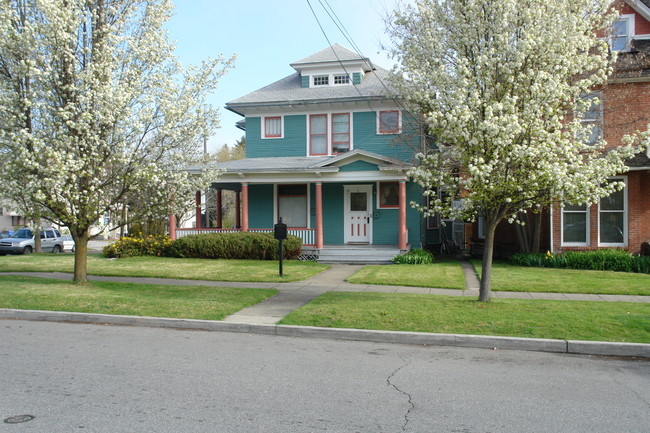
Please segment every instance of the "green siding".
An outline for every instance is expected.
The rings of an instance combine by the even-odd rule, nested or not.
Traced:
[[[250,158],[271,157],[284,156],[288,157],[293,156],[306,156],[306,115],[291,115],[289,116],[284,116],[284,138],[270,139],[261,139],[261,117],[252,117],[246,118],[246,137],[247,141],[246,150],[246,157]]]
[[[302,88],[309,88],[310,82],[310,76],[306,75],[302,75],[304,76],[301,76],[301,80]]]
[[[403,116],[403,133],[379,135],[376,131],[376,111],[353,113],[353,147],[406,161],[413,161],[415,150],[419,148],[419,139],[415,131],[415,121],[405,114]],[[261,117],[246,117],[247,158],[252,158],[282,156],[307,156],[307,115],[286,115],[284,119],[284,125],[283,138],[269,139],[261,139],[262,127]]]
[[[376,118],[377,114],[374,112],[362,112],[354,113],[353,120],[353,143],[354,149],[360,149],[376,153],[390,157],[407,161],[413,161],[416,138],[406,130],[413,126],[412,122],[403,120],[404,133],[400,134],[389,134],[381,135],[377,134]]]
[[[344,243],[343,227],[344,213],[344,195],[343,184],[329,184],[325,183],[323,186],[323,240],[325,245],[339,245]]]
[[[249,185],[249,228],[273,228],[274,223],[273,218],[274,214],[273,191],[273,185],[267,184],[269,185]]]
[[[354,171],[378,171],[378,165],[374,164],[364,161],[357,161],[341,166],[340,169],[341,172]]]

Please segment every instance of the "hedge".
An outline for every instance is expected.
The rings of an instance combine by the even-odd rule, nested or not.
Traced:
[[[548,253],[518,253],[513,256],[512,260],[515,264],[523,266],[557,268],[563,268],[587,270],[600,270],[641,273],[650,273],[650,256],[635,256],[624,250],[620,249],[603,249],[592,251],[569,251],[557,254]]]
[[[271,233],[243,232],[235,233],[215,233],[185,236],[174,241],[169,248],[170,257],[190,258],[229,259],[278,260],[278,242]],[[300,253],[302,245],[302,240],[296,236],[288,235],[288,239],[284,243],[284,258],[289,259],[297,259]]]

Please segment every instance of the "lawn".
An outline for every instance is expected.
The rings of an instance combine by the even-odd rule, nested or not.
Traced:
[[[465,289],[465,281],[463,271],[458,261],[442,261],[428,265],[373,265],[365,267],[347,279],[348,282],[358,284],[368,284],[391,285],[460,289]]]
[[[291,313],[282,320],[281,324],[325,327],[406,331],[542,338],[650,343],[650,304],[621,302],[557,301],[538,300],[496,299],[488,303],[480,303],[472,298],[408,294],[391,294],[368,292],[330,292],[315,299],[307,305]]]
[[[242,309],[260,302],[278,293],[272,289],[246,289],[209,287],[205,286],[155,285],[109,282],[92,282],[86,285],[80,285],[65,281],[23,276],[4,276],[0,281],[0,308],[96,313],[104,314],[220,320]]]
[[[277,261],[233,260],[190,259],[154,257],[149,256],[115,259],[108,259],[100,254],[88,254],[88,275],[150,277],[245,282],[289,282],[307,279],[329,268],[329,266],[305,261],[283,261],[283,277],[279,276]],[[39,254],[8,256],[0,256],[0,272],[73,272],[74,264],[74,254]]]
[[[650,295],[650,275],[646,274],[605,271],[597,271],[562,269],[517,266],[503,261],[495,261],[493,265],[492,282],[491,289],[495,291],[544,292],[605,294],[626,295]],[[479,275],[482,267],[480,260],[471,260]]]

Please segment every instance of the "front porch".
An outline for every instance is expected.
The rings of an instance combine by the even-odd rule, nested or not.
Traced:
[[[316,229],[288,229],[288,233],[302,239],[303,245],[300,260],[314,260],[320,263],[375,264],[385,264],[392,263],[392,258],[396,255],[404,253],[410,249],[410,244],[403,249],[396,245],[372,245],[344,244],[316,246]],[[233,233],[243,231],[242,229],[190,228],[180,229],[176,230],[176,238],[192,235],[216,233]],[[273,228],[253,229],[248,228],[248,232],[273,233]]]

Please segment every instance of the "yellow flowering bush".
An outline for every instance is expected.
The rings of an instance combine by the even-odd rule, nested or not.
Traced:
[[[172,240],[167,235],[142,235],[138,236],[131,236],[123,237],[103,248],[103,254],[109,258],[118,258],[140,256],[167,256],[172,243]]]

